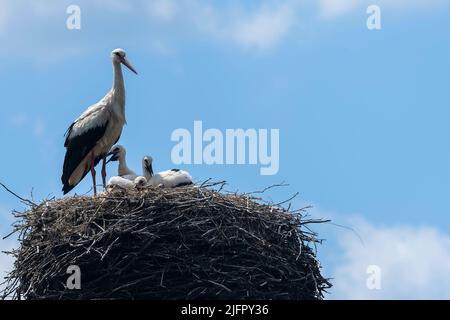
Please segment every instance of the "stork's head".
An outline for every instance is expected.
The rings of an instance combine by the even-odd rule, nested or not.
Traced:
[[[110,157],[107,162],[108,163],[112,161],[117,161],[123,159],[125,159],[126,153],[126,151],[124,147],[120,145],[117,145],[113,147],[107,155],[107,157],[111,156]]]
[[[140,189],[146,187],[147,183],[147,179],[146,178],[142,176],[137,176],[139,177],[135,178],[134,182],[135,188]]]
[[[152,157],[148,156],[144,156],[143,160],[142,161],[143,172],[146,174],[146,177],[149,176],[151,177],[153,175],[153,171],[152,164],[153,160]]]
[[[137,74],[137,72],[127,59],[126,56],[126,54],[124,50],[120,48],[116,48],[118,49],[114,49],[111,53],[111,56],[113,63],[117,63],[118,64],[122,63],[123,64],[133,72],[136,74]]]

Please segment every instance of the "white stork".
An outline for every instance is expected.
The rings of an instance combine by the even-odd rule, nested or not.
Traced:
[[[152,165],[153,161],[152,157],[148,156],[145,156],[142,161],[143,172],[149,186],[160,186],[172,188],[182,186],[189,185],[193,184],[192,179],[189,173],[185,171],[178,169],[173,169],[161,172],[154,174]]]
[[[123,146],[119,145],[115,145],[111,150],[107,155],[107,156],[111,156],[107,161],[106,163],[109,163],[111,161],[119,161],[118,170],[118,176],[132,181],[138,177],[134,171],[128,168],[126,161],[126,150]]]
[[[97,103],[91,106],[76,120],[72,124],[67,130],[65,143],[66,151],[63,168],[62,181],[64,195],[72,190],[86,175],[90,170],[92,176],[94,192],[96,195],[96,173],[94,168],[100,160],[103,160],[102,173],[102,178],[103,186],[105,186],[106,174],[106,166],[105,159],[106,155],[110,149],[118,140],[121,134],[123,127],[126,122],[125,115],[125,91],[121,63],[137,74],[136,70],[132,66],[126,58],[125,50],[119,49],[114,49],[111,54],[114,73],[114,79],[112,89]]]
[[[145,177],[141,176],[136,177],[134,180],[125,179],[125,178],[118,176],[114,176],[109,179],[108,183],[107,188],[111,188],[115,186],[118,186],[125,189],[131,189],[135,188],[138,189],[143,188],[147,185],[147,181]]]

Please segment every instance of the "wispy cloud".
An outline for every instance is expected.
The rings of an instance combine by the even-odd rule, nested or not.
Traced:
[[[295,8],[289,4],[283,4],[273,8],[267,6],[263,6],[255,13],[249,16],[238,19],[235,25],[231,30],[231,34],[236,43],[242,45],[246,48],[255,48],[261,50],[265,50],[273,48],[280,43],[283,38],[295,23]]]
[[[439,232],[436,228],[430,227],[396,226],[375,226],[360,218],[353,218],[353,226],[361,236],[363,244],[352,234],[343,234],[338,239],[338,251],[341,258],[332,273],[334,287],[329,298],[348,299],[450,299],[450,272],[450,236]],[[369,290],[366,284],[369,275],[366,270],[371,264],[379,267],[381,271],[381,290]]]
[[[36,137],[40,137],[44,135],[45,134],[46,126],[45,122],[41,118],[37,118],[39,119],[36,119],[33,125],[33,132]]]
[[[17,243],[15,241],[9,240],[0,240],[0,291],[4,289],[5,285],[2,285],[7,274],[11,271],[13,266],[14,260],[11,256],[4,253],[6,251],[8,252],[17,247]]]
[[[123,14],[126,13],[135,13],[136,6],[135,6],[137,1],[115,0],[94,0],[93,3],[94,7],[100,10],[106,10],[110,12],[115,12]],[[80,3],[82,7],[86,6],[84,1],[80,1]]]
[[[168,21],[173,19],[176,15],[178,11],[178,6],[176,2],[172,0],[154,0],[149,2],[148,7],[148,13],[149,13],[151,17],[165,21]]]
[[[272,52],[282,44],[292,33],[301,38],[300,30],[315,29],[314,24],[321,23],[322,19],[353,14],[365,15],[365,8],[373,2],[369,0],[262,0],[257,2],[189,0],[153,0],[149,1],[137,0],[97,0],[91,1],[81,0],[76,2],[81,8],[82,30],[71,32],[65,28],[66,9],[72,2],[68,0],[57,1],[37,0],[31,3],[9,0],[0,0],[0,41],[7,42],[8,46],[0,54],[7,58],[25,56],[26,61],[36,60],[40,63],[52,63],[86,54],[102,44],[114,43],[119,39],[128,38],[131,31],[134,38],[147,40],[142,44],[149,49],[166,55],[167,50],[153,50],[168,47],[172,52],[182,39],[194,38],[227,47],[241,49],[245,52]],[[380,0],[375,2],[385,8],[402,10],[432,8],[444,4],[445,0]],[[91,19],[94,14],[99,19]]]
[[[48,121],[46,121],[45,117],[39,116],[33,116],[27,115],[21,112],[17,112],[0,121],[1,125],[8,127],[9,132],[20,135],[25,134],[31,142],[29,149],[30,148],[37,148],[34,152],[34,161],[41,160],[39,161],[46,162],[53,161],[57,155],[59,147],[58,140],[48,129]]]
[[[181,1],[177,2],[170,0],[154,0],[149,3],[149,16],[165,23],[169,22],[183,26],[183,29],[193,29],[203,35],[246,49],[254,49],[260,51],[270,50],[277,46],[285,35],[289,32],[295,23],[297,1],[263,1],[249,9],[243,5],[235,2],[218,7],[207,1]]]
[[[371,0],[319,0],[319,15],[323,17],[328,18],[349,14],[359,10],[361,14],[364,14],[368,5],[374,4],[379,5],[382,9],[407,11],[425,8],[433,8],[445,4],[445,0],[379,0],[375,1]]]
[[[4,288],[1,284],[4,280],[4,278],[8,272],[12,269],[13,263],[14,262],[12,257],[2,252],[5,251],[9,251],[16,247],[17,247],[17,241],[10,239],[2,239],[5,235],[11,231],[8,227],[12,223],[13,219],[12,215],[10,213],[6,208],[7,207],[0,204],[0,216],[2,220],[2,228],[0,228],[1,233],[0,234],[0,291]]]
[[[10,9],[9,2],[6,0],[0,0],[0,32],[2,32],[6,26],[8,22],[10,15]]]
[[[9,121],[10,124],[15,127],[20,127],[18,128],[25,126],[28,120],[27,116],[23,113],[16,113],[12,115],[11,114]]]
[[[349,13],[358,7],[361,3],[361,1],[355,0],[320,0],[320,12],[321,16],[326,17],[331,17]]]
[[[108,19],[106,15],[120,15],[120,20],[127,19],[146,21],[140,26],[148,29],[152,38],[162,39],[162,35],[173,39],[178,36],[187,34],[201,38],[208,37],[215,42],[219,41],[249,50],[266,51],[276,47],[295,25],[299,1],[291,0],[274,1],[265,0],[251,6],[237,1],[226,2],[219,4],[214,2],[197,0],[183,0],[179,1],[169,0],[133,1],[96,0],[92,2],[80,1],[82,28],[78,33],[83,34],[90,31],[90,39],[99,37],[95,29],[85,27],[86,15],[98,14],[103,19]],[[73,46],[74,34],[65,29],[64,19],[67,15],[65,11],[66,7],[69,3],[61,2],[57,5],[45,0],[38,0],[28,7],[10,0],[0,0],[0,29],[2,21],[8,25],[8,29],[21,33],[18,38],[22,40],[10,43],[9,50],[28,52],[23,44],[34,45],[33,50],[34,56],[47,57],[47,53],[51,53],[50,59],[55,59],[58,54],[65,55],[73,55],[80,51],[82,46]],[[32,38],[29,34],[22,34],[26,30],[16,26],[19,21],[9,22],[10,17],[22,15],[21,21],[38,26]],[[52,37],[42,39],[44,33],[43,28],[51,28]],[[56,36],[63,39],[62,43],[57,46],[49,40]],[[39,46],[45,48],[46,54],[39,54]],[[112,25],[110,30],[113,34],[116,26]],[[143,36],[134,32],[135,36]],[[48,46],[53,46],[50,51]]]
[[[40,138],[45,134],[46,128],[46,124],[43,119],[38,117],[33,119],[23,113],[16,113],[11,115],[9,119],[9,123],[7,123],[15,128],[20,129],[30,130],[35,138]]]

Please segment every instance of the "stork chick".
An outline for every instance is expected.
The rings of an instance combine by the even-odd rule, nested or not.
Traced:
[[[119,145],[115,145],[107,155],[107,157],[112,156],[107,160],[107,164],[108,163],[112,161],[119,161],[118,170],[118,176],[133,181],[138,177],[134,171],[128,168],[126,160],[126,150],[123,146]]]
[[[113,188],[114,186],[118,186],[125,189],[135,189],[133,188],[139,189],[143,188],[147,185],[147,181],[145,177],[141,176],[136,177],[134,180],[125,179],[125,178],[118,176],[114,176],[109,179],[108,183],[107,188]]]
[[[192,179],[189,173],[185,171],[178,169],[173,169],[161,172],[154,174],[153,169],[152,162],[153,164],[153,158],[149,156],[145,156],[142,161],[143,172],[149,186],[161,186],[171,188],[193,184]]]

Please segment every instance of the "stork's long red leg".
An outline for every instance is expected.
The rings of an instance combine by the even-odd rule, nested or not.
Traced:
[[[103,156],[102,172],[101,171],[102,176],[103,188],[107,187],[106,186],[106,155],[104,158]]]
[[[96,176],[95,167],[94,169],[95,161],[94,154],[92,151],[91,156],[91,173],[93,182],[93,186],[94,194],[95,195],[97,194],[96,187]]]

